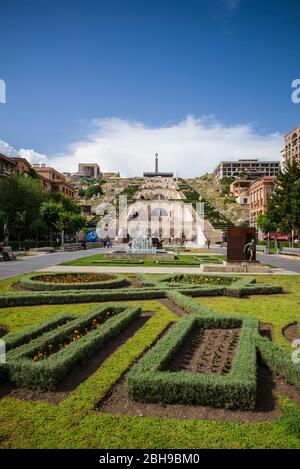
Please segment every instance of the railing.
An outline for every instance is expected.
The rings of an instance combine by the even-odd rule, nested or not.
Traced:
[[[282,254],[296,256],[300,256],[300,248],[294,248],[282,247],[284,248],[279,248],[277,251],[278,254]]]

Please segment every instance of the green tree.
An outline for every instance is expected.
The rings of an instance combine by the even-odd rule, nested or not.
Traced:
[[[40,212],[43,221],[48,228],[50,232],[50,246],[52,246],[52,234],[54,230],[60,229],[61,218],[61,214],[63,211],[63,205],[60,203],[55,202],[51,201],[47,201],[49,202],[45,202],[41,205]]]
[[[100,184],[96,184],[91,186],[86,189],[85,194],[87,198],[91,198],[94,195],[98,195],[98,194],[102,195],[103,193],[102,188]]]
[[[275,223],[271,221],[267,213],[262,213],[258,215],[257,220],[257,225],[263,233],[266,233],[276,231],[276,227]]]
[[[33,178],[29,176],[25,176],[22,174],[16,173],[9,177],[4,177],[0,178],[0,202],[1,222],[1,230],[2,232],[4,220],[7,220],[7,226],[10,236],[16,239],[20,239],[23,237],[32,235],[31,234],[33,224],[40,215],[40,207],[46,197],[39,180]]]
[[[275,188],[270,201],[267,217],[272,226],[287,234],[293,230],[300,229],[300,166],[294,159],[292,161],[288,163],[284,170],[279,172],[277,179]]]

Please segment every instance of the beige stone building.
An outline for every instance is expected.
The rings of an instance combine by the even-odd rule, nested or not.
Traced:
[[[267,212],[272,192],[273,192],[275,179],[274,177],[266,176],[259,180],[253,182],[250,187],[249,191],[250,195],[250,226],[257,226],[257,218],[259,214]]]
[[[234,181],[233,181],[230,186],[230,196],[235,198],[236,202],[240,205],[246,208],[248,208],[250,203],[250,186],[253,182],[253,180],[245,179],[238,179]]]
[[[298,126],[286,134],[284,138],[284,147],[281,153],[283,161],[283,165],[285,165],[294,158],[300,165],[300,125],[298,125]]]
[[[75,191],[72,185],[67,182],[65,176],[54,169],[43,164],[39,165],[34,163],[33,168],[39,176],[45,190],[48,191],[58,192],[62,193],[67,196],[74,198],[75,194]]]
[[[79,163],[78,166],[78,171],[77,176],[79,177],[91,179],[100,179],[101,177],[101,173],[99,165],[96,163]]]
[[[0,176],[10,176],[15,170],[16,165],[12,158],[9,158],[9,157],[5,155],[0,153]]]

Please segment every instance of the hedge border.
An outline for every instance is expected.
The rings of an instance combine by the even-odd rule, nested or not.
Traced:
[[[253,318],[230,317],[218,315],[208,315],[203,316],[191,314],[182,318],[172,328],[129,372],[127,378],[127,390],[131,399],[147,402],[174,403],[209,405],[216,407],[248,409],[254,409],[256,402],[256,389],[257,385],[256,370],[257,366],[255,336],[258,332],[258,321]],[[241,327],[240,339],[237,348],[230,373],[226,376],[217,376],[192,373],[183,371],[177,372],[164,371],[166,367],[194,326],[208,328],[222,327],[220,328]]]
[[[41,291],[53,291],[76,290],[104,289],[106,289],[123,287],[127,285],[127,281],[125,277],[113,273],[111,274],[99,274],[102,275],[108,275],[114,277],[110,280],[99,282],[82,283],[74,284],[58,284],[49,282],[45,282],[41,280],[35,280],[35,278],[45,276],[62,276],[72,274],[79,275],[83,275],[90,274],[87,272],[39,272],[27,274],[21,277],[20,282],[21,286],[27,289]]]
[[[300,363],[293,363],[292,358],[293,349],[286,349],[272,342],[267,338],[263,337],[258,334],[256,339],[257,347],[263,360],[271,370],[275,373],[279,375],[284,379],[290,384],[295,386],[300,392]]]
[[[207,296],[230,296],[239,297],[247,295],[268,294],[273,294],[282,293],[282,287],[274,285],[256,284],[247,284],[246,281],[255,281],[255,279],[244,278],[244,285],[219,286],[179,284],[175,285],[156,283],[151,279],[148,285],[140,288],[130,288],[115,290],[110,289],[98,291],[94,290],[86,290],[82,291],[78,290],[60,291],[48,291],[13,293],[7,293],[0,295],[0,307],[29,306],[47,304],[64,304],[98,302],[123,301],[129,301],[167,298],[167,291],[176,290],[183,293],[188,296],[196,297]]]
[[[29,342],[8,352],[5,367],[5,372],[8,379],[16,384],[30,388],[42,390],[53,390],[61,379],[67,374],[76,363],[83,361],[104,345],[107,340],[118,335],[123,329],[141,313],[141,309],[136,307],[128,308],[126,304],[115,307],[111,305],[100,308],[94,308],[85,315],[72,320],[70,322],[36,338]],[[60,350],[46,359],[34,362],[31,357],[40,350],[44,348],[50,343],[57,343],[67,337],[70,332],[77,328],[86,326],[90,320],[96,317],[103,317],[111,310],[115,311],[114,315],[96,329],[91,331],[80,339],[65,349]]]

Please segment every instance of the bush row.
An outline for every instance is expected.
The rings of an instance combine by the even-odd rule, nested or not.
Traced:
[[[141,313],[140,308],[131,308],[125,309],[125,307],[113,308],[106,307],[96,310],[90,311],[89,314],[75,320],[71,321],[71,323],[61,327],[56,333],[54,331],[38,338],[12,351],[7,354],[6,372],[10,380],[18,385],[41,390],[54,390],[57,384],[72,368],[76,363],[84,361],[103,346],[106,341],[117,335],[133,320]],[[75,328],[84,327],[90,323],[91,319],[100,317],[103,319],[108,312],[113,310],[114,315],[105,321],[105,323],[92,330],[78,340],[67,347],[60,350],[44,359],[37,361],[33,361],[32,356],[50,343],[55,345],[68,338],[70,333]]]
[[[285,349],[273,343],[268,339],[259,335],[258,334],[256,340],[258,349],[263,360],[271,370],[275,373],[279,375],[284,379],[290,384],[294,385],[296,389],[300,390],[300,374],[299,351],[295,350],[291,350]],[[299,363],[294,363],[292,357],[293,352],[295,356]]]
[[[167,290],[177,290],[188,296],[196,297],[207,296],[220,296],[224,295],[240,297],[244,295],[259,294],[273,294],[282,292],[282,288],[277,286],[261,284],[238,288],[223,286],[211,285],[206,285],[202,286],[185,284],[155,283],[151,282],[146,285],[143,281],[143,287],[139,288],[131,288],[115,290],[104,290],[98,291],[94,290],[76,291],[78,290],[60,291],[53,292],[51,291],[31,292],[13,293],[7,293],[0,295],[0,307],[28,306],[46,304],[65,304],[82,303],[112,301],[146,300],[151,299],[165,298]]]
[[[176,403],[210,405],[217,407],[251,409],[255,408],[256,398],[256,352],[254,335],[258,329],[258,321],[233,317],[201,316],[193,314],[182,318],[139,362],[132,369],[128,374],[127,383],[127,388],[130,398],[146,402]],[[194,327],[204,328],[211,327],[227,328],[232,327],[242,327],[239,341],[231,371],[227,376],[218,376],[193,373],[183,371],[175,372],[166,371],[166,367],[188,337]]]
[[[107,305],[100,307],[98,306],[89,310],[85,315],[70,315],[70,319],[66,319],[63,323],[59,324],[55,327],[49,328],[45,331],[42,330],[42,325],[47,326],[48,321],[40,325],[40,333],[34,333],[30,339],[29,336],[28,329],[24,331],[24,338],[20,338],[18,345],[11,347],[12,350],[9,353],[9,357],[23,355],[23,354],[27,355],[28,350],[39,350],[49,343],[54,344],[60,343],[63,339],[65,337],[73,333],[75,330],[90,326],[92,320],[96,318],[101,321],[106,321],[108,317],[116,315],[122,312],[127,308],[126,305]]]
[[[121,276],[112,275],[110,274],[113,278],[108,280],[96,282],[82,283],[77,283],[69,284],[48,282],[38,279],[44,275],[48,277],[52,275],[55,276],[63,276],[68,273],[63,273],[49,273],[41,274],[33,273],[27,274],[22,277],[20,281],[21,287],[32,290],[45,291],[70,290],[80,290],[103,289],[118,288],[126,286],[127,282],[125,278]],[[76,276],[84,275],[84,273],[76,273]]]
[[[28,327],[24,330],[19,332],[15,332],[7,334],[4,338],[6,346],[7,351],[17,347],[26,343],[32,340],[45,333],[53,330],[71,320],[75,318],[75,316],[70,314],[61,314],[41,323]]]

